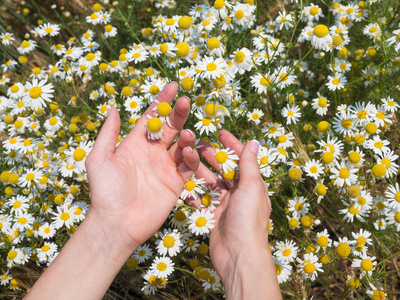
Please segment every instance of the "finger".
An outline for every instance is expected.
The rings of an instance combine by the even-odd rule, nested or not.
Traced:
[[[196,137],[192,130],[186,129],[187,130],[183,130],[180,132],[180,136],[177,142],[172,145],[168,152],[175,163],[178,164],[183,160],[182,150],[186,147],[193,147],[195,143]]]
[[[182,151],[183,158],[183,162],[182,163],[177,169],[178,172],[181,176],[184,182],[185,182],[190,179],[193,174],[195,173],[198,168],[200,161],[199,157],[198,152],[190,147],[185,147]]]
[[[138,121],[133,129],[130,134],[129,133],[127,137],[128,139],[130,135],[137,134],[145,136],[146,135],[142,134],[146,132],[146,126],[148,119],[147,115],[153,116],[155,114],[154,113],[153,109],[158,106],[159,102],[167,102],[170,104],[172,103],[174,99],[177,92],[178,86],[177,82],[172,82],[167,85],[164,88],[158,95],[156,99],[158,101],[153,101],[152,103],[146,110],[142,116]]]
[[[186,204],[192,207],[192,208],[196,208],[200,207],[202,203],[200,198],[198,197],[194,198],[188,198],[185,200]]]
[[[261,174],[259,169],[259,165],[257,159],[257,155],[259,147],[258,141],[254,140],[248,142],[241,153],[239,162],[240,178],[239,182],[239,186],[248,186],[258,181],[258,180],[262,181]]]
[[[222,198],[228,189],[224,182],[220,179],[210,170],[202,163],[200,163],[200,164],[197,171],[196,170],[195,176],[198,178],[204,178],[206,186],[211,189],[216,190],[221,193],[220,194],[220,198]]]
[[[118,138],[120,131],[120,117],[117,109],[113,107],[110,107],[107,116],[107,118],[101,129],[99,134],[95,142],[92,152],[96,153],[97,155],[101,155],[101,154],[106,156],[113,155]]]
[[[225,148],[229,148],[235,151],[235,155],[236,153],[239,157],[244,147],[243,145],[237,138],[228,131],[226,130],[221,130],[219,133],[219,138],[221,142]]]
[[[198,149],[200,153],[206,160],[216,171],[220,172],[221,170],[220,164],[217,162],[215,158],[216,150],[212,145],[205,141],[201,140],[199,143],[199,145],[204,146]]]
[[[190,102],[189,98],[185,97],[180,97],[177,101],[169,117],[170,124],[163,124],[164,133],[163,137],[160,141],[167,149],[176,137],[184,125],[190,112]]]

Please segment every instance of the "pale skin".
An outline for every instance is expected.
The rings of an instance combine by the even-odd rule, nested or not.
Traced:
[[[239,141],[226,131],[221,132],[221,143],[237,152],[248,170],[241,173],[241,179],[231,190],[200,162],[198,152],[192,149],[196,138],[191,130],[181,130],[190,112],[190,100],[182,96],[176,102],[170,116],[171,128],[165,123],[163,138],[158,141],[150,141],[147,137],[146,127],[147,115],[153,115],[157,103],[153,102],[136,125],[119,146],[115,149],[120,129],[120,118],[117,110],[113,108],[109,111],[107,119],[100,132],[93,149],[86,162],[91,194],[91,208],[85,219],[50,266],[38,280],[25,299],[101,299],[117,274],[131,254],[160,228],[165,221],[179,197],[186,181],[196,172],[198,177],[204,177],[209,185],[214,185],[220,189],[222,202],[215,212],[216,225],[210,236],[210,254],[215,268],[222,279],[228,299],[281,299],[271,254],[268,248],[268,219],[271,209],[266,187],[260,176],[255,153],[250,150],[250,142],[244,147]],[[170,83],[158,94],[157,101],[172,103],[178,88],[177,83]],[[205,144],[202,155],[214,166],[210,145]],[[179,133],[179,140],[170,147]]]

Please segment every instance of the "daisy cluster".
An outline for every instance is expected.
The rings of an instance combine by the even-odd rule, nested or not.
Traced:
[[[380,237],[384,232],[388,240],[398,240],[400,230],[399,141],[399,87],[400,39],[399,14],[385,2],[385,10],[380,8],[383,0],[353,1],[282,1],[277,7],[266,4],[255,5],[254,1],[217,0],[191,5],[171,0],[109,2],[105,0],[88,7],[88,14],[74,17],[65,8],[51,7],[59,22],[46,22],[32,18],[36,24],[22,37],[8,29],[0,34],[1,46],[5,55],[1,61],[0,88],[1,187],[0,196],[0,284],[25,293],[27,284],[14,271],[34,265],[43,269],[49,265],[91,208],[85,162],[110,106],[120,111],[122,128],[118,142],[122,141],[140,117],[147,118],[147,137],[151,140],[163,139],[163,123],[170,125],[171,106],[156,99],[159,92],[172,80],[179,83],[178,95],[191,98],[191,113],[185,126],[197,134],[196,147],[201,148],[200,138],[216,147],[215,158],[222,170],[217,175],[232,187],[240,175],[238,154],[220,144],[217,133],[220,129],[228,129],[244,142],[253,137],[261,144],[257,157],[261,173],[268,186],[273,209],[270,222],[270,248],[274,259],[278,280],[285,293],[306,298],[312,296],[312,289],[306,288],[317,282],[321,285],[333,278],[345,286],[343,294],[332,290],[337,297],[347,298],[355,292],[376,299],[386,299],[391,275],[382,275],[386,268],[385,261],[396,247]],[[125,265],[130,269],[141,267],[144,293],[155,294],[158,289],[168,289],[168,280],[190,275],[197,292],[223,294],[223,288],[209,258],[208,239],[214,224],[214,210],[220,203],[219,192],[206,185],[204,179],[193,176],[186,184],[176,205],[163,227],[148,241],[134,252]],[[158,104],[151,115],[141,115],[154,100]],[[21,8],[23,15],[29,16],[29,8]],[[187,205],[193,202],[201,203],[197,208]],[[44,52],[49,60],[38,60]]]

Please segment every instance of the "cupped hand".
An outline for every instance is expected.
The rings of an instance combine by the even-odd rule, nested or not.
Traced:
[[[89,177],[92,205],[89,213],[96,218],[101,229],[116,243],[132,251],[144,242],[162,226],[178,199],[185,183],[197,169],[199,164],[199,157],[197,151],[192,149],[196,136],[189,130],[181,130],[189,114],[190,108],[190,100],[186,97],[181,97],[177,101],[169,117],[171,125],[163,124],[164,135],[160,140],[152,141],[147,138],[146,124],[148,119],[146,115],[154,115],[153,109],[157,106],[157,102],[152,103],[134,127],[117,148],[115,148],[120,130],[120,120],[118,111],[113,107],[109,110],[107,119],[101,130],[92,150],[86,161],[87,172]],[[157,101],[172,103],[177,91],[177,84],[173,82],[167,85],[157,97]],[[179,132],[180,136],[177,142],[169,148]]]
[[[252,249],[264,249],[268,252],[268,228],[269,218],[271,211],[271,204],[268,194],[268,189],[260,174],[259,167],[257,160],[258,142],[254,141],[250,141],[244,147],[232,134],[224,130],[220,132],[220,140],[224,147],[233,149],[240,158],[239,163],[239,168],[240,178],[236,180],[233,186],[219,178],[204,165],[200,164],[199,168],[195,175],[199,178],[205,178],[206,185],[214,189],[219,190],[221,202],[214,212],[215,216],[215,226],[212,230],[210,236],[210,255],[215,269],[223,280],[227,269],[231,268],[241,254],[251,253]],[[222,171],[215,158],[216,149],[208,143],[201,141],[203,147],[199,149],[200,153],[210,164],[216,171]]]

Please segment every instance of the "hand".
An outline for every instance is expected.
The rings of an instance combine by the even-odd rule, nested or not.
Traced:
[[[258,142],[252,141],[243,146],[233,135],[226,131],[220,131],[220,140],[224,147],[232,149],[240,157],[239,164],[240,179],[236,180],[233,186],[221,180],[202,163],[195,175],[199,178],[205,178],[206,185],[213,189],[217,189],[220,193],[221,204],[214,210],[215,226],[210,233],[210,255],[215,269],[223,281],[227,299],[280,299],[281,297],[273,260],[268,245],[268,227],[271,210],[271,204],[268,194],[268,188],[261,176],[257,159],[257,154],[259,146]],[[222,170],[215,158],[216,149],[208,143],[201,141],[203,147],[199,149],[201,155],[218,171]]]
[[[271,204],[268,194],[268,189],[260,174],[258,163],[256,158],[258,149],[258,142],[250,142],[243,146],[233,135],[226,131],[220,131],[220,140],[224,147],[232,149],[240,158],[239,162],[240,178],[231,189],[229,182],[226,184],[216,176],[202,164],[196,174],[198,178],[204,177],[207,185],[214,189],[219,190],[220,194],[221,204],[214,210],[215,218],[215,226],[211,232],[210,239],[210,253],[213,264],[218,274],[222,274],[229,261],[235,260],[241,252],[246,252],[250,245],[262,247],[264,249],[268,249],[268,224],[271,211]],[[201,141],[203,147],[199,149],[201,155],[218,171],[222,171],[215,158],[216,149],[208,143]]]
[[[93,149],[86,161],[87,171],[89,177],[92,206],[89,213],[96,218],[101,229],[116,243],[132,252],[158,230],[166,219],[179,198],[184,185],[198,167],[199,163],[199,157],[197,152],[191,148],[195,142],[195,134],[188,130],[181,131],[179,140],[169,148],[183,126],[189,114],[190,108],[190,100],[186,97],[181,97],[177,101],[170,115],[171,128],[167,123],[163,125],[164,133],[162,139],[154,141],[148,140],[146,125],[148,119],[146,115],[154,115],[153,109],[158,103],[153,102],[119,146],[115,149],[120,129],[120,118],[117,110],[113,108],[109,111],[107,119],[100,132]],[[156,99],[160,102],[172,103],[177,91],[177,83],[169,83],[160,93]]]

